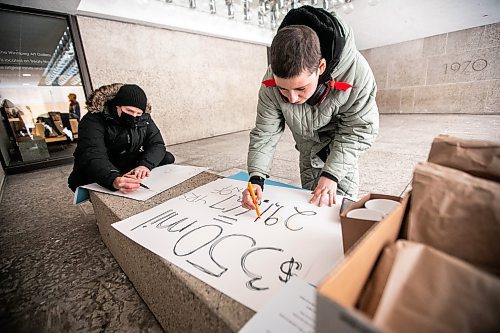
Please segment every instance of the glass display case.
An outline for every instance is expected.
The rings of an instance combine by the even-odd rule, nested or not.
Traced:
[[[0,150],[6,170],[10,167],[72,157],[78,138],[78,124],[80,117],[84,115],[84,110],[78,116],[74,112],[76,104],[80,110],[77,97],[84,103],[85,96],[68,17],[63,15],[28,12],[0,7],[0,33],[1,37],[0,52],[0,101],[2,124],[0,128]]]

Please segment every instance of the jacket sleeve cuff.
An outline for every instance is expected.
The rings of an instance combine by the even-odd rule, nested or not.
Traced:
[[[265,178],[258,176],[252,176],[251,178],[250,176],[249,182],[253,184],[259,185],[261,187],[262,191],[264,190],[264,186]]]
[[[119,172],[114,170],[112,170],[109,175],[107,179],[105,184],[99,184],[107,188],[112,191],[118,191],[116,190],[118,189],[114,188],[113,183],[116,178],[121,176],[123,175]]]
[[[141,160],[143,161],[139,161],[138,166],[143,166],[147,167],[150,171],[154,168],[154,165],[145,160]]]
[[[320,176],[322,176],[334,181],[335,182],[338,184],[338,179],[334,176],[327,172],[323,171],[322,171]]]

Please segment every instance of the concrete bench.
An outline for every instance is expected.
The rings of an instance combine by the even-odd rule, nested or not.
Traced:
[[[166,332],[236,332],[254,315],[254,311],[244,306],[203,282],[134,242],[113,228],[111,224],[146,210],[221,177],[216,175],[204,172],[144,202],[97,192],[90,193],[100,233],[104,242],[140,295]]]

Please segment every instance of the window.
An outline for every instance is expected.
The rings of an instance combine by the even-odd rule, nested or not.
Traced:
[[[7,172],[13,167],[36,163],[45,163],[57,160],[70,159],[75,148],[78,137],[78,121],[85,114],[84,107],[85,96],[74,44],[67,17],[46,14],[30,13],[0,8],[0,107],[2,123],[0,127],[0,149]]]

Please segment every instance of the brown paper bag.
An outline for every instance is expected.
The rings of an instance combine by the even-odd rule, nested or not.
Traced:
[[[494,142],[474,140],[467,140],[445,135],[440,135],[434,139],[431,148],[428,159],[429,162],[464,171],[475,176],[500,182],[500,143]]]
[[[358,299],[356,307],[370,318],[373,318],[384,290],[389,275],[395,260],[397,252],[395,243],[385,247],[373,270]]]
[[[387,333],[398,332],[448,332],[452,333],[465,332],[500,332],[500,280],[489,274],[477,269],[466,263],[422,244],[405,241],[397,241],[397,254],[383,294],[373,320],[374,324]]]
[[[500,183],[474,177],[464,172],[430,163],[420,163],[414,171],[411,207],[409,214],[407,239],[412,241],[424,243],[453,256],[457,257],[500,276]]]

